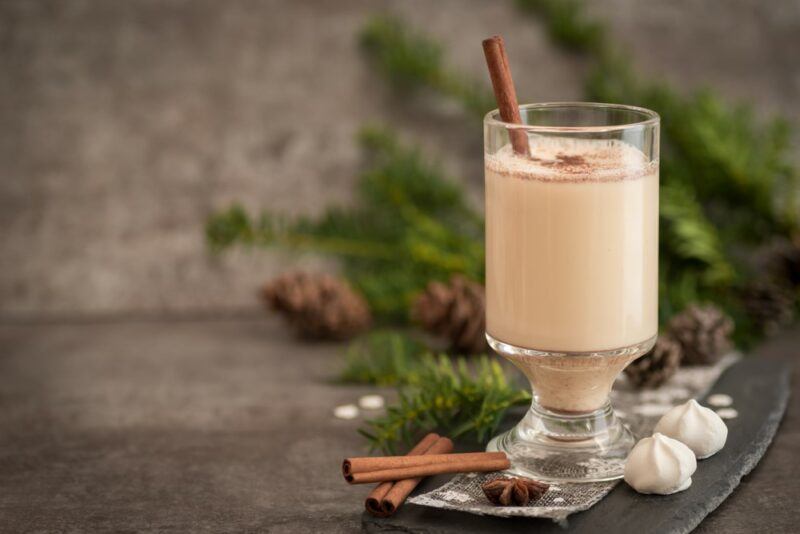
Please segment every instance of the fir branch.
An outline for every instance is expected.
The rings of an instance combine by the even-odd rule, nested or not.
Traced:
[[[469,204],[462,188],[447,178],[436,163],[428,161],[417,147],[403,144],[388,130],[371,127],[361,132],[360,139],[368,154],[370,165],[359,178],[355,205],[347,208],[330,207],[318,218],[288,218],[265,211],[257,220],[252,218],[238,205],[212,216],[208,222],[206,232],[210,248],[219,251],[235,244],[328,254],[341,259],[343,273],[366,298],[374,314],[381,319],[404,323],[411,298],[432,280],[446,280],[453,274],[463,274],[474,279],[482,280],[484,265],[483,238],[483,219]]]
[[[703,266],[701,277],[708,285],[717,286],[731,283],[734,277],[734,271],[727,259],[722,247],[717,229],[709,222],[700,204],[688,188],[679,183],[673,181],[662,184],[660,190],[660,214],[662,218],[664,231],[662,234],[668,258],[694,261]]]
[[[424,87],[461,103],[466,110],[480,117],[495,107],[493,97],[484,84],[479,83],[445,66],[441,46],[423,35],[412,31],[398,19],[390,16],[383,15],[371,17],[361,31],[360,40],[364,50],[382,72],[400,89],[411,90]]]
[[[315,222],[304,218],[299,218],[290,222],[273,217],[268,213],[263,213],[258,223],[254,222],[241,205],[235,204],[227,210],[212,215],[207,223],[206,232],[207,241],[212,250],[219,252],[235,244],[251,246],[277,246],[289,250],[319,252],[343,257],[391,260],[396,257],[396,250],[383,242],[370,242],[355,235],[358,232],[341,232],[331,231],[335,226],[336,211],[330,212],[320,220]],[[344,235],[349,237],[338,237]]]
[[[604,27],[597,22],[586,17],[583,10],[585,3],[581,0],[516,0],[517,7],[523,11],[538,15],[545,21],[548,33],[553,40],[564,48],[578,52],[596,54],[602,53],[606,40],[606,32]]]
[[[448,357],[427,355],[423,359],[418,372],[411,375],[409,383],[399,389],[398,404],[388,407],[386,415],[367,422],[367,427],[359,430],[369,441],[372,449],[394,454],[401,443],[409,444],[421,434],[436,430],[454,438],[470,438],[483,443],[494,433],[508,407],[530,403],[531,397],[529,391],[516,388],[509,383],[497,361],[485,355],[473,360],[473,371],[463,358],[456,360],[455,365]]]

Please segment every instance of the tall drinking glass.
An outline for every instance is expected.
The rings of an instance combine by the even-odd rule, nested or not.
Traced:
[[[484,118],[485,153],[487,338],[493,350],[513,363],[529,380],[534,394],[531,408],[515,428],[492,439],[487,449],[507,452],[514,472],[543,480],[589,482],[620,478],[634,440],[629,430],[616,418],[608,400],[614,380],[627,365],[653,347],[657,335],[659,115],[649,110],[628,106],[590,103],[547,103],[520,106],[522,125],[503,122],[496,110]],[[510,139],[527,138],[531,156],[515,154]]]

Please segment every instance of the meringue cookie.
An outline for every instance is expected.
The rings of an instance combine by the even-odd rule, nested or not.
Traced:
[[[656,433],[651,437],[642,439],[634,447],[628,457],[624,471],[624,480],[639,493],[668,495],[687,489],[692,483],[691,476],[696,470],[697,463],[694,453],[684,444],[674,439],[667,437],[660,433]]]
[[[728,430],[726,425],[720,416],[712,410],[702,406],[692,399],[684,404],[674,407],[661,418],[655,428],[655,432],[659,432],[665,435],[678,440],[687,445],[695,454],[698,459],[706,458],[721,450],[726,441]]]

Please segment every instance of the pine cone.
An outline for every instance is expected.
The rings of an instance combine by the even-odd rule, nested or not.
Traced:
[[[282,275],[266,284],[261,293],[267,307],[282,314],[302,337],[320,339],[347,339],[366,329],[371,321],[369,309],[363,298],[352,290],[346,282],[327,274],[312,274],[301,272],[290,272]]]
[[[800,283],[800,240],[783,239],[768,246],[764,251],[760,253],[757,263],[776,284],[792,287],[797,287]]]
[[[423,293],[416,298],[412,308],[412,318],[430,333],[448,339],[453,350],[467,354],[483,352],[487,347],[485,336],[485,300],[484,289],[480,284],[470,281],[463,277],[456,275],[446,284],[439,282],[431,282]]]
[[[677,371],[680,365],[682,356],[681,344],[670,335],[666,334],[659,336],[653,348],[647,353],[633,362],[624,370],[628,379],[634,387],[642,389],[657,388],[669,380]]]
[[[759,329],[768,334],[773,334],[782,326],[791,322],[794,314],[795,298],[794,290],[776,283],[765,281],[758,281],[743,289],[741,297],[746,311],[754,323]]]
[[[683,356],[682,364],[691,365],[710,365],[716,362],[732,346],[729,337],[733,330],[733,321],[713,305],[702,306],[691,305],[673,318],[669,325],[669,332],[681,345]]]

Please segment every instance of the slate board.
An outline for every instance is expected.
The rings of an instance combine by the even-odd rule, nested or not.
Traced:
[[[784,362],[752,358],[745,358],[725,371],[707,394],[724,393],[732,396],[739,416],[726,422],[729,428],[728,440],[724,449],[711,458],[698,462],[698,468],[692,478],[693,484],[688,490],[671,496],[654,496],[640,495],[621,482],[609,495],[591,509],[570,516],[563,525],[547,519],[489,517],[407,504],[393,517],[384,519],[376,518],[365,512],[361,518],[364,531],[372,533],[396,532],[433,534],[490,532],[503,533],[534,531],[538,533],[582,533],[607,532],[639,534],[645,525],[650,533],[685,533],[691,531],[735,489],[742,477],[751,471],[766,451],[782,419],[790,393],[790,366]],[[449,479],[446,475],[427,479],[415,492],[424,492],[439,486]]]

